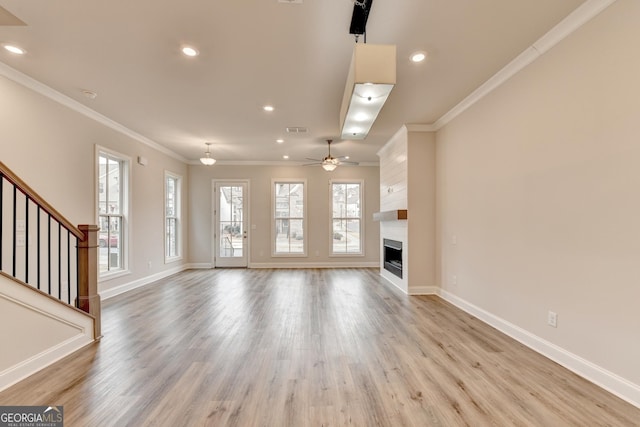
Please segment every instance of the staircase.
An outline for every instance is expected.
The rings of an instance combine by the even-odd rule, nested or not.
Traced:
[[[100,298],[97,292],[97,233],[99,229],[96,225],[73,225],[0,161],[0,339],[3,343],[0,355],[0,391],[86,345],[100,339]]]

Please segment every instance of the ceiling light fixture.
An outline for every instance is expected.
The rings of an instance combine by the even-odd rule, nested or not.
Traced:
[[[423,51],[417,51],[419,52],[415,52],[410,56],[410,60],[415,63],[419,63],[424,61],[427,57],[427,53]]]
[[[342,103],[340,117],[340,123],[343,139],[364,139],[367,135],[388,97],[396,82],[396,45],[374,45],[363,43],[356,43],[354,49]]]
[[[25,50],[17,46],[8,44],[4,44],[3,46],[5,49],[6,50],[12,53],[19,55],[23,55],[27,52]]]
[[[338,159],[329,157],[330,158],[325,158],[322,162],[321,166],[325,171],[330,172],[336,169],[339,164],[339,160]]]
[[[280,144],[284,143],[284,140],[282,139],[278,139],[277,138],[276,143]]]
[[[183,46],[181,50],[183,54],[190,57],[194,57],[199,55],[199,51],[196,49],[190,46]]]
[[[208,142],[204,144],[208,145],[207,146],[207,149],[205,153],[205,157],[200,157],[200,162],[205,165],[210,166],[216,163],[216,159],[212,158],[211,155],[209,147],[212,144]]]
[[[283,159],[288,160],[289,158],[289,156],[287,155],[283,155]]]
[[[270,105],[265,105],[263,108],[263,110],[267,112],[271,112],[274,111],[274,107]]]

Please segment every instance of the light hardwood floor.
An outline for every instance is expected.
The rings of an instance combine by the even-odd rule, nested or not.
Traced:
[[[393,288],[372,269],[300,270],[226,270],[191,270],[104,302],[103,340],[71,356],[0,394],[0,405],[64,405],[65,426],[344,426],[640,426],[640,410],[613,396],[436,297],[408,297]]]

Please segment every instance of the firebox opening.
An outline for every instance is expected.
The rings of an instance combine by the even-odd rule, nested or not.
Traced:
[[[402,279],[402,242],[389,239],[383,239],[383,244],[384,268],[393,274]]]

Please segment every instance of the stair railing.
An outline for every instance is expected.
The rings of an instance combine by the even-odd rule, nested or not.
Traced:
[[[101,337],[100,326],[100,298],[97,292],[97,235],[99,228],[95,225],[79,225],[77,228],[0,161],[0,271],[23,283],[90,314],[95,317],[94,339]]]

